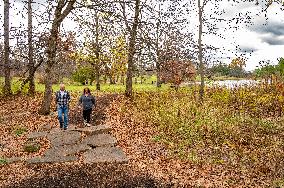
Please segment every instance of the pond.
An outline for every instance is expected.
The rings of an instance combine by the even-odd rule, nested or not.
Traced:
[[[246,79],[248,80],[230,80],[214,81],[205,81],[205,84],[208,86],[220,86],[230,88],[246,86],[250,86],[255,85],[261,82],[262,81],[250,80]],[[188,86],[195,84],[192,82],[188,82],[181,85]],[[200,84],[200,82],[196,82],[194,83],[196,84]]]
[[[226,86],[225,87],[231,88],[235,87],[250,86],[255,85],[259,83],[260,83],[260,81],[252,80],[225,80],[221,81],[215,81],[207,83],[207,85]]]

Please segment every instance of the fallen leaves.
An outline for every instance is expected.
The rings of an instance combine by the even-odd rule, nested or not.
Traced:
[[[124,165],[118,165],[114,164],[106,165],[101,164],[89,166],[79,162],[59,164],[49,164],[29,166],[21,162],[13,164],[0,165],[0,184],[11,187],[48,186],[67,186],[123,187],[191,187],[195,186],[212,187],[267,187],[275,180],[279,180],[276,184],[281,184],[282,171],[278,168],[284,166],[283,158],[279,155],[270,156],[274,153],[281,153],[284,145],[282,141],[283,133],[279,133],[280,129],[273,132],[266,128],[266,123],[262,128],[254,129],[249,127],[250,122],[244,122],[247,126],[235,127],[228,127],[228,131],[234,132],[237,140],[224,139],[220,145],[214,146],[210,136],[214,130],[209,124],[203,125],[198,118],[200,110],[197,106],[191,106],[189,111],[178,106],[178,99],[189,96],[178,92],[176,96],[163,93],[159,96],[176,102],[168,104],[165,100],[159,103],[155,100],[156,94],[141,93],[139,103],[128,101],[124,96],[112,95],[98,96],[98,106],[93,115],[97,124],[107,124],[113,128],[112,134],[117,138],[119,145],[127,155],[130,164]],[[0,136],[1,140],[0,147],[0,159],[11,157],[21,157],[28,158],[34,156],[40,156],[49,146],[49,141],[44,138],[35,140],[41,145],[39,152],[29,154],[23,149],[28,140],[25,135],[33,131],[46,129],[57,126],[56,112],[50,116],[40,116],[37,112],[40,106],[41,95],[37,95],[33,98],[24,96],[11,97],[12,100],[0,99]],[[190,115],[187,121],[193,120],[197,123],[206,141],[202,146],[203,151],[188,149],[178,150],[176,140],[182,139],[181,135],[172,140],[165,139],[165,134],[172,136],[176,134],[184,134],[187,130],[186,126],[180,126],[175,134],[170,132],[174,130],[172,126],[176,124],[181,125],[179,121],[172,123],[171,118],[178,114],[182,118]],[[221,153],[228,153],[231,157],[214,159],[216,163],[200,163],[197,157]],[[81,113],[72,108],[70,112],[70,124],[81,123]],[[180,158],[176,155],[181,152],[190,153],[191,160]],[[165,121],[165,132],[156,128],[161,120]],[[147,115],[150,109],[155,109],[153,114],[158,118],[153,121]],[[17,136],[14,131],[20,127],[28,130]],[[259,153],[257,149],[264,143],[267,144],[263,153]],[[251,162],[249,157],[241,160],[239,155],[256,156]],[[175,111],[170,117],[165,116],[173,109],[179,108],[181,112]],[[219,113],[217,109],[204,111],[209,114]],[[187,105],[187,101],[183,98],[181,102],[183,107]],[[76,104],[77,96],[73,96],[72,105]],[[262,167],[250,165],[255,163],[264,164]],[[161,119],[161,109],[165,110],[164,115]],[[223,122],[229,122],[234,119],[224,119]],[[162,109],[164,105],[170,105],[166,109]],[[257,136],[261,131],[264,137]],[[232,163],[227,164],[230,158]],[[205,120],[210,123],[210,118]],[[269,139],[274,141],[272,145]],[[254,138],[249,136],[255,134]]]

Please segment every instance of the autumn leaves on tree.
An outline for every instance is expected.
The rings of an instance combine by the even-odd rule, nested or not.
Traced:
[[[80,74],[80,69],[88,72],[86,77],[81,79],[96,81],[96,89],[100,91],[100,79],[110,80],[111,85],[120,82],[126,85],[125,92],[126,96],[131,97],[133,92],[132,83],[134,77],[143,74],[147,71],[155,71],[157,79],[156,83],[159,88],[162,82],[169,82],[177,86],[183,81],[192,77],[195,73],[200,74],[201,81],[199,93],[201,103],[204,95],[205,79],[205,70],[208,63],[207,54],[216,51],[215,47],[207,46],[203,40],[204,33],[209,32],[214,33],[214,27],[208,23],[207,16],[213,17],[206,12],[206,4],[212,4],[217,7],[222,1],[199,0],[186,2],[182,1],[177,1],[167,7],[160,2],[155,0],[145,1],[138,0],[128,1],[108,1],[66,0],[50,1],[42,5],[46,10],[39,18],[32,6],[38,2],[29,0],[25,3],[27,11],[27,28],[24,29],[27,36],[27,47],[22,49],[28,49],[26,57],[27,69],[20,77],[25,77],[21,88],[29,87],[29,94],[33,95],[35,91],[35,81],[36,72],[44,70],[44,79],[45,91],[40,112],[47,115],[50,111],[50,106],[52,98],[52,85],[56,76],[58,83],[64,76],[58,69],[64,69],[64,67],[70,67],[68,71],[76,77],[76,73]],[[9,20],[10,0],[4,0],[4,52],[3,65],[5,78],[4,93],[8,95],[12,93],[11,84],[11,72],[12,68],[10,58],[11,50],[9,42],[10,30]],[[183,16],[189,14],[189,7],[197,11],[198,28],[196,32],[199,40],[194,40],[193,35],[183,31],[191,23]],[[71,33],[64,33],[64,21],[67,17],[80,26]],[[47,29],[41,32],[34,25],[35,21],[45,25]],[[236,59],[239,63],[243,59]],[[269,0],[267,6],[271,4]]]

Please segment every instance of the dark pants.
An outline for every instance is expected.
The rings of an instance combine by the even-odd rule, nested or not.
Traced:
[[[92,110],[93,109],[89,109],[87,110],[83,110],[83,116],[84,120],[88,123],[90,123],[91,116]]]

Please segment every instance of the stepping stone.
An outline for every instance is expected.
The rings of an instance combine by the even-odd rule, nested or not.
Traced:
[[[83,144],[77,144],[75,145],[71,145],[55,147],[49,149],[45,152],[44,156],[63,156],[74,155],[81,152],[84,152],[91,149],[92,148],[87,145]]]
[[[78,131],[83,133],[87,135],[91,135],[100,134],[108,133],[112,130],[111,127],[104,125],[99,125],[97,126],[93,126],[81,128],[73,128],[69,130],[74,131]]]
[[[49,131],[53,128],[52,127],[50,124],[46,124],[44,125],[39,129],[42,131]]]
[[[59,131],[61,132],[52,133],[48,134],[47,137],[50,141],[52,146],[72,145],[76,144],[81,138],[81,133],[72,131]]]
[[[27,162],[28,164],[32,164],[47,163],[57,163],[70,162],[77,161],[78,159],[78,157],[74,156],[47,156],[40,158],[41,157],[31,158],[33,159],[28,159]]]
[[[50,132],[49,133],[53,134],[54,133],[62,132],[63,130],[61,128],[57,126],[58,127],[54,127],[48,131]]]
[[[27,137],[29,139],[34,139],[43,137],[47,136],[48,132],[34,132],[30,133]]]
[[[128,161],[128,159],[122,149],[117,147],[100,147],[90,150],[86,151],[83,155],[83,162],[87,164],[98,163],[127,163]]]
[[[115,146],[117,145],[117,141],[115,137],[114,137],[109,134],[100,134],[96,135],[92,135],[85,138],[82,142],[84,144],[88,145],[92,147],[101,147],[108,146],[110,147]]]
[[[14,157],[12,158],[8,158],[7,161],[9,163],[15,163],[24,161],[24,159],[20,157]]]

